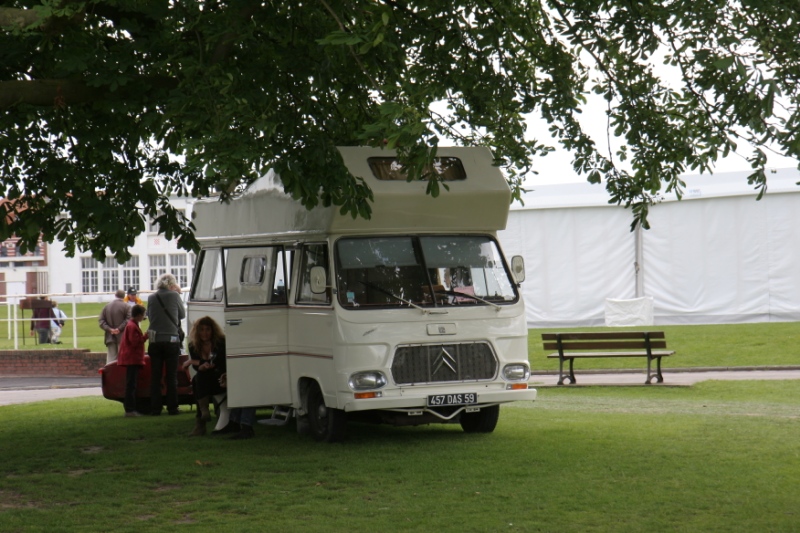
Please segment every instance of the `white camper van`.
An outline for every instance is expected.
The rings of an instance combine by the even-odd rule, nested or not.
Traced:
[[[339,148],[348,170],[366,181],[374,193],[373,215],[369,220],[342,215],[336,207],[306,209],[281,191],[271,175],[261,179],[228,205],[212,200],[196,202],[196,234],[201,246],[188,307],[189,323],[207,314],[224,327],[227,340],[228,402],[230,407],[275,406],[295,412],[300,432],[309,430],[317,440],[334,441],[343,439],[348,419],[400,424],[459,423],[466,432],[491,432],[496,427],[500,403],[536,399],[536,390],[529,386],[526,319],[518,284],[525,278],[521,256],[507,262],[496,240],[496,231],[505,227],[510,201],[510,188],[485,148],[439,148],[435,169],[448,188],[437,199],[425,194],[427,182],[408,182],[391,151],[369,148]]]

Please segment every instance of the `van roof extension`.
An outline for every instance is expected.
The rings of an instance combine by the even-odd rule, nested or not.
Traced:
[[[446,182],[449,190],[442,188],[437,199],[426,195],[426,181],[380,180],[374,176],[367,159],[393,157],[395,151],[366,147],[339,147],[340,152],[347,167],[354,176],[363,178],[374,193],[372,218],[368,220],[339,214],[339,207],[316,207],[310,211],[284,193],[277,177],[271,172],[255,182],[239,197],[224,205],[214,198],[199,201],[194,205],[196,234],[201,243],[223,238],[227,244],[238,241],[246,243],[255,238],[273,237],[277,238],[303,234],[334,234],[475,231],[494,232],[505,228],[511,199],[510,187],[497,166],[493,166],[490,150],[482,147],[443,147],[438,149],[437,157],[457,157],[463,166],[467,179]]]

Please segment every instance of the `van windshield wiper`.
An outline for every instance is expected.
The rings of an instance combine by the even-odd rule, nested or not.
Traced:
[[[489,305],[494,307],[498,312],[502,307],[494,303],[469,293],[464,293],[452,290],[435,290],[434,294],[444,295],[456,297],[456,298],[461,297],[469,298]]]
[[[362,281],[358,281],[365,286],[373,289],[410,306],[415,308],[419,310],[424,314],[428,314],[432,312],[412,302],[401,297],[396,295],[390,291],[384,288],[374,284],[368,282]],[[442,311],[434,311],[433,314],[446,314],[447,312],[442,313]]]

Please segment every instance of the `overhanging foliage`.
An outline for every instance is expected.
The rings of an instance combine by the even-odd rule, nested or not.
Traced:
[[[305,205],[332,204],[355,216],[370,216],[370,191],[344,168],[334,146],[360,144],[397,148],[417,178],[442,142],[489,146],[506,172],[516,197],[523,178],[557,142],[574,153],[574,168],[595,183],[603,179],[615,202],[633,206],[634,222],[646,224],[648,202],[664,183],[679,190],[681,171],[708,171],[718,157],[743,146],[751,151],[752,183],[763,191],[766,146],[792,158],[800,155],[798,96],[800,15],[794,3],[775,0],[720,2],[523,1],[515,0],[385,0],[293,2],[249,1],[24,0],[3,2],[0,11],[0,178],[8,199],[24,199],[28,208],[3,228],[0,237],[16,234],[32,247],[41,229],[46,240],[63,239],[70,254],[83,249],[103,258],[107,247],[122,260],[144,226],[143,217],[163,213],[159,225],[185,248],[196,247],[191,224],[167,204],[171,194],[201,197],[217,191],[223,200],[272,167],[281,175],[286,190]],[[605,139],[591,139],[578,118],[590,90],[608,101],[608,130],[625,141],[621,149],[609,149]],[[532,114],[548,121],[552,139],[526,139],[526,118]],[[439,185],[432,180],[428,191],[438,195]]]

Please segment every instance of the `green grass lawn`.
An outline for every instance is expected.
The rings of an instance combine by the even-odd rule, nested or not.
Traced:
[[[522,531],[585,532],[699,531],[708,532],[797,531],[800,469],[797,444],[800,439],[800,381],[707,382],[687,388],[561,388],[540,390],[539,401],[504,406],[494,434],[464,434],[458,426],[391,427],[351,424],[349,440],[339,445],[321,444],[296,433],[293,427],[256,427],[256,439],[235,442],[221,437],[188,438],[192,416],[126,419],[119,404],[98,398],[73,399],[0,407],[0,445],[3,457],[0,490],[0,531],[69,531],[158,532],[167,530],[229,532],[298,531],[443,531],[466,532]]]
[[[533,370],[558,370],[558,360],[547,358],[542,346],[541,334],[547,332],[600,330],[665,331],[668,349],[677,351],[675,355],[662,359],[663,368],[690,367],[723,367],[781,365],[800,365],[800,323],[795,322],[773,323],[707,325],[655,326],[630,328],[562,328],[529,330],[529,360]],[[576,369],[612,368],[642,368],[646,366],[644,359],[635,358],[582,360],[576,363]]]

